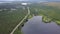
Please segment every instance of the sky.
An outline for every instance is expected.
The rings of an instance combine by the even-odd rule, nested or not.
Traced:
[[[22,1],[60,1],[60,0],[19,0]],[[16,0],[0,0],[1,1],[18,1]]]

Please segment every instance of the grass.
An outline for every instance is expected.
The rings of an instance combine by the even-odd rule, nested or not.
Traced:
[[[21,27],[17,28],[15,32],[12,34],[22,34],[23,32],[21,30],[22,27],[20,28]]]
[[[13,34],[23,34],[22,30],[21,30],[24,25],[25,22],[28,22],[25,20],[16,30]]]
[[[52,19],[46,16],[43,16],[42,21],[46,23],[50,23],[52,20]]]
[[[60,21],[56,21],[57,24],[60,25]]]
[[[18,9],[14,11],[9,10],[7,11],[6,11],[2,9],[3,11],[0,12],[0,34],[10,34],[10,33],[13,29],[24,17],[27,13],[27,9],[24,10],[21,8]]]

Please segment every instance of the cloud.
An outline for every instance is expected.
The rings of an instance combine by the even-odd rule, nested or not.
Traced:
[[[22,1],[30,1],[28,0],[19,0]]]
[[[0,0],[1,1],[15,1],[13,0]]]
[[[1,1],[60,1],[60,0],[0,0]]]

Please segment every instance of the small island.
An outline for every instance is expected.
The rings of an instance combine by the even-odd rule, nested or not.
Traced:
[[[52,20],[53,19],[46,16],[43,16],[42,19],[42,21],[46,23],[50,23]]]
[[[60,21],[58,20],[55,21],[57,25],[60,25]]]

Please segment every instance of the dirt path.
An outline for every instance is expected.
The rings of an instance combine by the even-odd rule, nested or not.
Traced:
[[[13,34],[15,31],[23,22],[28,16],[29,14],[30,16],[30,12],[29,7],[27,7],[28,11],[28,13],[22,20],[12,31],[10,34]]]

